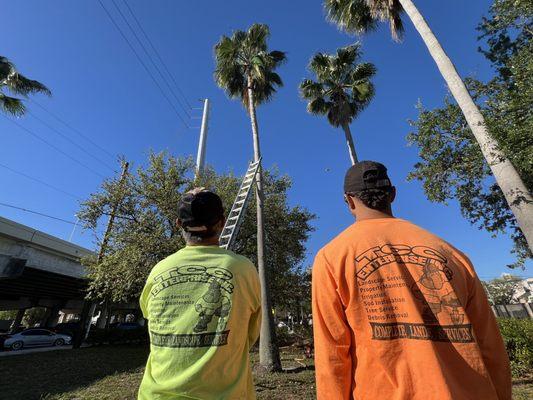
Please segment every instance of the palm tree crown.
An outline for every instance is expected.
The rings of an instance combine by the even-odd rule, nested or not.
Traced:
[[[403,8],[399,0],[325,0],[324,5],[329,20],[337,24],[343,30],[349,33],[355,33],[359,34],[375,29],[380,21],[389,22],[391,33],[394,40],[398,41],[401,39],[404,30],[401,16]]]
[[[47,95],[51,95],[51,91],[44,85],[38,81],[29,79],[17,72],[17,71],[13,63],[9,61],[6,57],[0,56],[0,108],[7,113],[17,116],[23,115],[26,109],[21,99],[9,96],[2,92],[2,90],[6,86],[11,93],[21,95],[26,97],[30,94],[41,92]]]
[[[360,56],[360,47],[358,43],[337,50],[335,55],[317,53],[312,59],[309,65],[310,70],[315,73],[317,81],[305,78],[300,85],[301,94],[303,98],[309,101],[307,108],[311,114],[320,115],[326,115],[330,124],[336,127],[348,125],[369,103],[374,95],[374,87],[370,80],[377,73],[374,65],[370,63],[357,63]]]
[[[230,98],[239,98],[248,110],[248,98],[247,90],[249,81],[254,94],[254,106],[270,100],[277,88],[283,85],[281,78],[274,70],[287,59],[283,51],[268,51],[267,40],[270,35],[270,31],[267,25],[261,24],[253,24],[247,32],[239,30],[235,31],[230,38],[224,35],[215,47],[216,68],[215,73],[215,79],[218,85],[225,90]]]

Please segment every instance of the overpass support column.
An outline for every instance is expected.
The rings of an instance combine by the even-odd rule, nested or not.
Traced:
[[[26,310],[26,308],[21,308],[23,309],[19,309],[15,318],[10,328],[10,331],[12,331],[19,327],[21,323]]]
[[[44,321],[44,327],[48,328],[53,327],[58,324],[59,318],[59,313],[62,307],[61,305],[56,305],[49,309],[49,312],[47,312],[47,317]]]

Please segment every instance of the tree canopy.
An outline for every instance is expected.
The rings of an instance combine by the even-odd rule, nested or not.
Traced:
[[[473,224],[494,234],[509,233],[514,241],[514,249],[517,259],[510,267],[522,266],[532,254],[500,189],[496,183],[486,162],[458,106],[448,96],[444,101],[444,106],[430,111],[419,105],[419,118],[411,123],[415,130],[407,136],[409,143],[418,146],[421,161],[416,163],[409,179],[421,180],[427,197],[432,201],[443,202],[453,199],[458,201],[463,215]],[[533,44],[531,40],[533,32],[533,5],[526,0],[497,0],[491,8],[489,16],[483,19],[479,26],[481,46],[480,50],[491,63],[495,70],[495,76],[487,83],[468,78],[467,84],[484,116],[489,130],[520,175],[529,191],[533,189],[533,112]]]
[[[482,283],[487,294],[487,296],[491,305],[506,305],[515,303],[514,295],[519,286],[522,279],[516,276],[506,274],[501,277],[493,279]]]
[[[211,188],[221,196],[226,210],[230,209],[238,190],[241,178],[232,174],[218,174],[208,167],[198,182],[194,180],[194,164],[191,159],[174,158],[164,153],[150,155],[148,165],[137,169],[135,173],[129,175],[121,188],[116,178],[104,181],[99,192],[93,194],[83,204],[78,216],[86,228],[94,231],[98,241],[98,222],[110,212],[112,205],[121,199],[114,226],[110,233],[108,245],[101,263],[97,264],[95,259],[86,259],[90,274],[90,296],[99,299],[110,299],[114,301],[128,301],[138,298],[149,272],[156,263],[183,247],[184,242],[178,229],[175,225],[179,201],[182,194],[196,186]],[[311,223],[315,216],[301,206],[289,206],[287,195],[291,182],[289,176],[281,176],[276,169],[265,171],[265,182],[266,252],[270,274],[270,283],[275,307],[292,304],[291,292],[295,282],[300,282],[304,272],[302,265],[306,250],[305,243],[312,229]],[[254,204],[251,200],[233,250],[248,257],[255,263],[256,257],[256,217]]]

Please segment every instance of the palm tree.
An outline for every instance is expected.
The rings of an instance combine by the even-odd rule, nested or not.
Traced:
[[[232,98],[241,100],[250,117],[253,137],[254,160],[258,161],[261,157],[258,126],[256,114],[256,106],[271,99],[275,93],[277,87],[281,87],[283,83],[279,75],[273,71],[286,59],[285,53],[280,51],[268,51],[267,42],[270,32],[267,25],[259,24],[253,24],[247,32],[239,30],[234,32],[231,37],[223,36],[215,47],[216,70],[214,75],[217,84]],[[267,370],[280,370],[281,366],[278,347],[276,343],[275,330],[266,270],[264,256],[263,182],[261,167],[256,180],[257,228],[257,239],[258,271],[261,285],[262,305],[262,321],[260,337],[260,365]]]
[[[316,75],[317,81],[305,78],[300,85],[301,96],[309,102],[307,108],[308,112],[315,115],[326,115],[330,124],[336,127],[341,127],[344,131],[352,164],[357,163],[357,157],[349,125],[352,121],[369,103],[374,95],[374,87],[369,79],[375,75],[376,69],[372,63],[356,63],[360,55],[360,48],[359,44],[337,49],[336,55],[317,53],[312,59],[309,65],[310,70]]]
[[[51,96],[51,91],[44,85],[38,81],[29,79],[17,72],[17,71],[13,63],[9,61],[6,57],[0,56],[0,109],[9,114],[16,116],[20,116],[25,113],[26,109],[21,99],[9,96],[2,92],[4,87],[8,88],[11,93],[25,96],[40,92]]]
[[[484,156],[516,219],[518,224],[528,243],[529,247],[533,250],[533,197],[510,161],[500,149],[496,140],[492,138],[487,129],[484,118],[477,107],[452,62],[449,58],[412,0],[325,0],[324,5],[329,19],[334,22],[342,29],[349,33],[363,33],[374,29],[380,21],[388,22],[394,39],[400,41],[403,31],[401,13],[405,11],[421,36],[457,103],[461,109],[470,128],[479,145]]]

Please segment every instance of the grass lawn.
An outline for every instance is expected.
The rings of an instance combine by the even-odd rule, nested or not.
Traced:
[[[130,345],[106,346],[67,351],[40,353],[0,358],[0,399],[13,400],[21,399],[28,400],[38,399],[55,400],[135,400],[148,351],[147,347]],[[284,368],[296,369],[290,372],[277,373],[255,377],[256,392],[259,400],[281,399],[294,400],[315,399],[314,368],[311,360],[304,361],[305,367],[293,360],[301,355],[285,351],[281,354]],[[533,379],[524,379],[515,382],[514,393],[514,400],[524,400],[533,399]],[[256,353],[252,358],[256,361]]]

